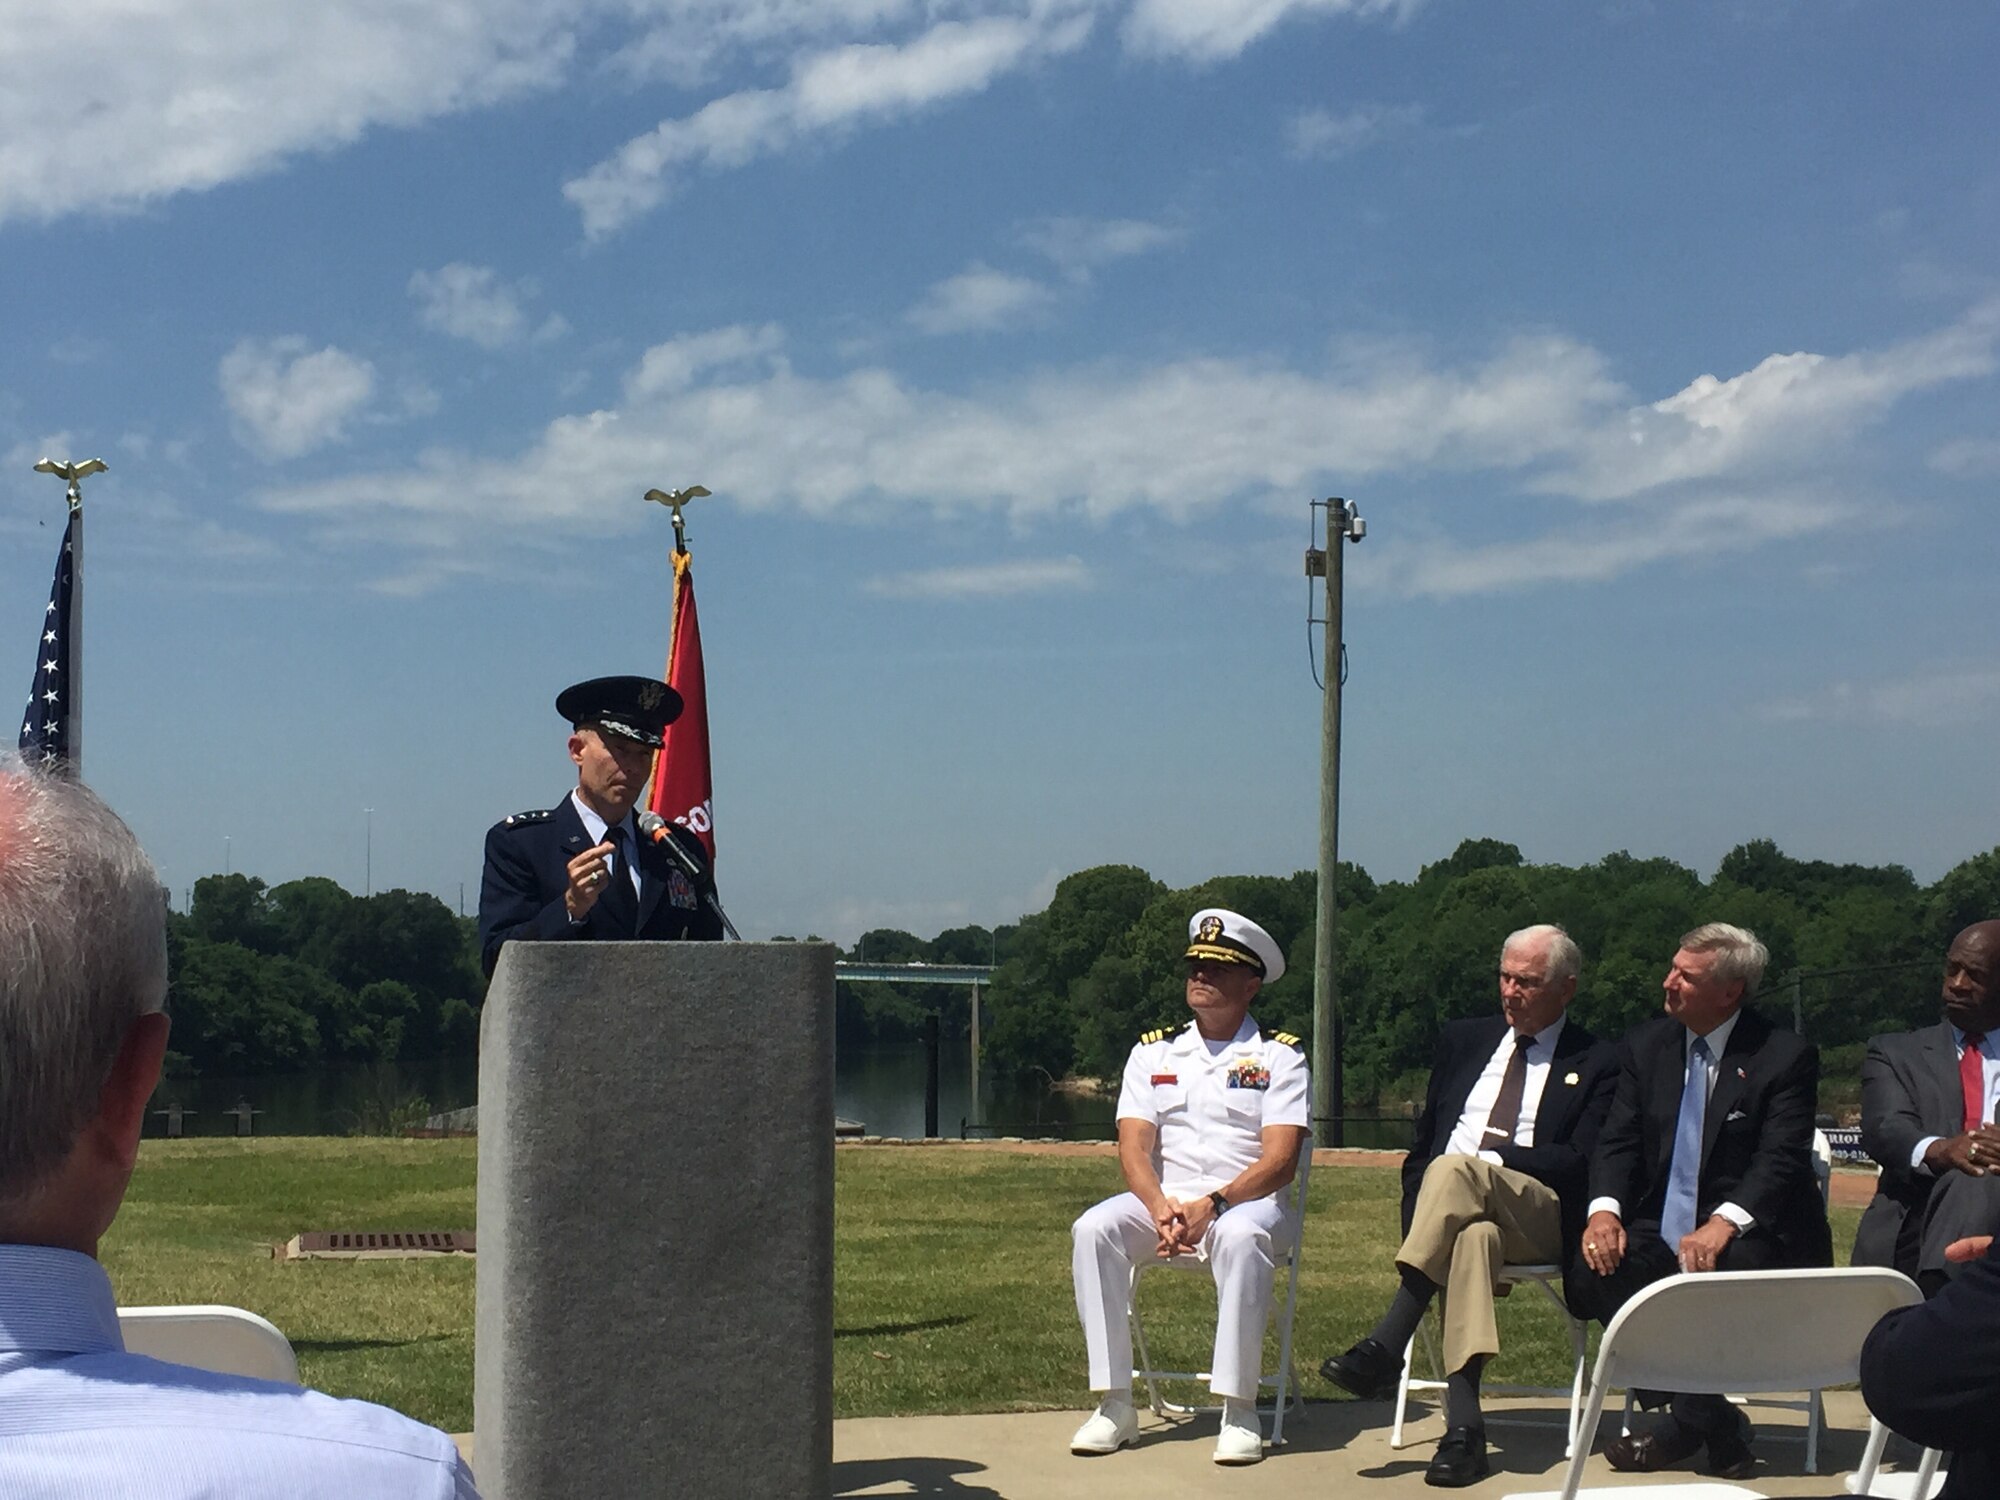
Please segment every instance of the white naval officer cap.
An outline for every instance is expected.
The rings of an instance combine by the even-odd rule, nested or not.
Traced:
[[[1258,973],[1266,984],[1275,983],[1285,972],[1284,958],[1276,942],[1261,926],[1237,913],[1222,908],[1207,908],[1195,913],[1189,923],[1189,946],[1183,957],[1248,965]]]

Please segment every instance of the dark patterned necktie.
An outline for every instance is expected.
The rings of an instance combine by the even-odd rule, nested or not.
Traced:
[[[1535,1040],[1532,1036],[1520,1035],[1515,1037],[1515,1050],[1507,1065],[1485,1129],[1484,1148],[1489,1149],[1513,1142],[1523,1105],[1528,1064],[1528,1053]]]
[[[607,829],[606,839],[613,847],[607,886],[602,901],[620,936],[633,936],[637,931],[637,899],[633,889],[630,836],[623,824]]]

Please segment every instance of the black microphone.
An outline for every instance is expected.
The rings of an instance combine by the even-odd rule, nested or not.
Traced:
[[[638,813],[637,824],[640,833],[656,845],[669,851],[721,924],[730,939],[740,941],[740,935],[721,906],[716,894],[711,868],[675,837],[673,824],[651,810]]]
[[[675,859],[689,879],[699,883],[708,877],[709,872],[705,864],[687,849],[673,834],[673,825],[656,812],[648,810],[637,814],[637,825],[639,832],[654,844],[667,850]]]

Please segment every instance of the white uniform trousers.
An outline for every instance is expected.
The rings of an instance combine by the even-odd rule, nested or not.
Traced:
[[[1262,1373],[1262,1347],[1274,1280],[1275,1257],[1287,1247],[1290,1229],[1280,1197],[1274,1196],[1230,1206],[1210,1227],[1204,1243],[1217,1290],[1218,1313],[1210,1385],[1218,1396],[1254,1399]],[[1126,1390],[1132,1385],[1133,1369],[1129,1311],[1134,1267],[1155,1259],[1158,1236],[1150,1215],[1139,1198],[1127,1192],[1092,1206],[1073,1225],[1073,1283],[1088,1356],[1090,1388],[1094,1391]]]

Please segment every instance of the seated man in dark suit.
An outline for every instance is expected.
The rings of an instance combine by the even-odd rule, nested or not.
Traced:
[[[1496,1276],[1504,1263],[1560,1263],[1578,1241],[1585,1212],[1589,1155],[1616,1079],[1616,1055],[1565,1014],[1580,971],[1580,951],[1561,928],[1544,925],[1519,930],[1505,941],[1500,959],[1501,1014],[1449,1022],[1441,1031],[1425,1102],[1403,1170],[1403,1243],[1396,1256],[1402,1286],[1372,1333],[1321,1366],[1325,1377],[1360,1395],[1393,1391],[1405,1347],[1434,1296],[1443,1289],[1447,1434],[1426,1473],[1426,1483],[1446,1487],[1468,1486],[1488,1474],[1479,1392],[1480,1371],[1499,1346],[1493,1303]]]
[[[2000,1091],[2000,921],[1984,921],[1960,931],[1945,956],[1942,1021],[1934,1027],[1871,1038],[1862,1069],[1862,1141],[1882,1168],[1877,1190],[1857,1230],[1852,1263],[1891,1267],[1913,1278],[1932,1296],[1955,1269],[1944,1253],[1949,1243],[2000,1230],[2000,1128],[1992,1124]]]
[[[1830,1265],[1830,1232],[1811,1157],[1819,1061],[1816,1049],[1793,1033],[1778,1031],[1743,1001],[1760,983],[1769,953],[1745,929],[1713,922],[1683,936],[1664,983],[1666,1015],[1635,1027],[1621,1042],[1622,1063],[1609,1114],[1599,1135],[1591,1166],[1591,1212],[1568,1284],[1570,1306],[1608,1323],[1625,1301],[1651,1282],[1675,1273]],[[1679,1394],[1657,1427],[1615,1439],[1605,1450],[1613,1469],[1647,1472],[1684,1463],[1706,1443],[1712,1474],[1741,1479],[1754,1467],[1749,1425],[1721,1395]]]
[[[1989,1500],[2000,1493],[2000,1430],[1992,1416],[2000,1407],[2000,1266],[1986,1257],[1992,1239],[1983,1235],[1952,1243],[1946,1255],[1959,1275],[1930,1302],[1888,1313],[1871,1332],[1863,1347],[1860,1371],[1863,1396],[1870,1411],[1899,1435],[1949,1454],[1947,1480],[1938,1500]]]

